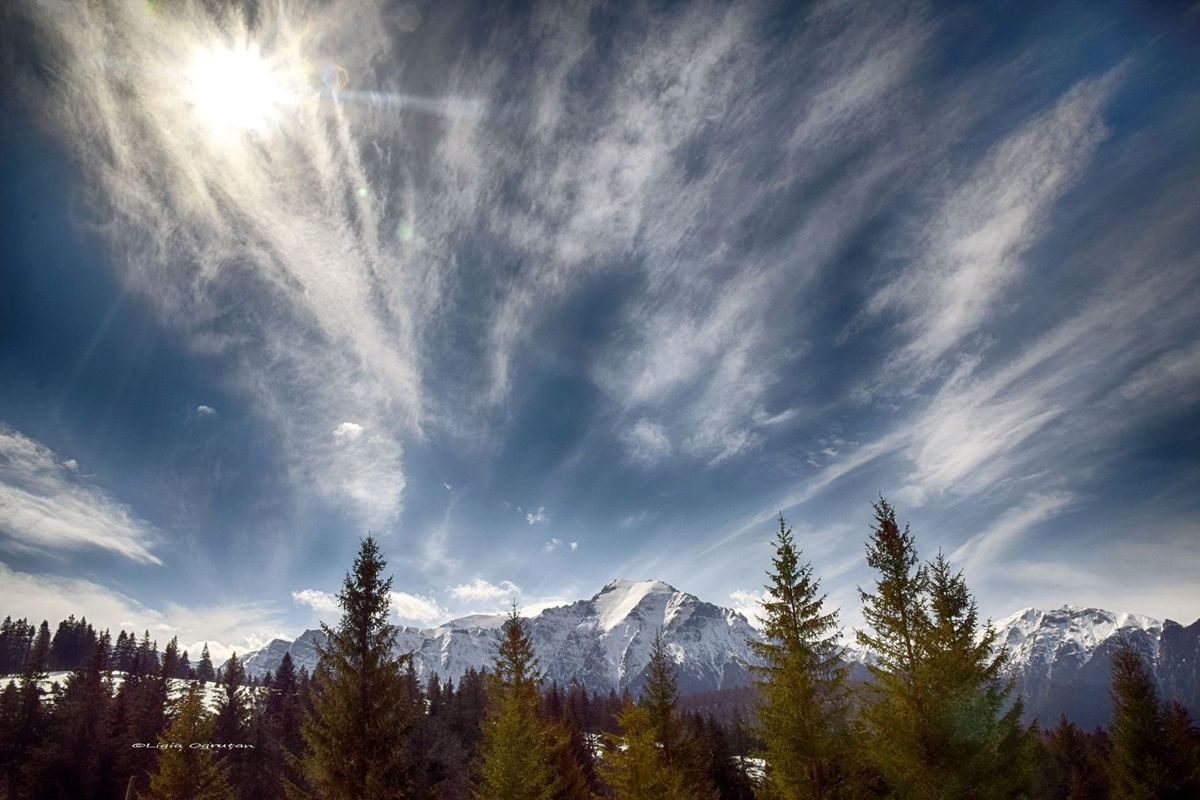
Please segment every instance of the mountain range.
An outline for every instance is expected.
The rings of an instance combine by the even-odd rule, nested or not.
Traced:
[[[659,632],[678,669],[682,694],[746,686],[753,657],[749,644],[761,636],[742,614],[701,600],[658,580],[613,580],[592,598],[545,610],[525,622],[546,679],[564,684],[576,679],[591,691],[640,690],[653,640]],[[1086,727],[1108,723],[1111,656],[1123,636],[1145,654],[1156,676],[1163,697],[1181,702],[1195,715],[1200,709],[1200,621],[1187,626],[1133,614],[1069,605],[1055,610],[1025,609],[996,622],[997,642],[1009,651],[1008,669],[1025,701],[1026,718],[1052,726],[1061,714]],[[423,679],[436,672],[442,680],[458,681],[469,669],[483,670],[492,666],[507,615],[471,615],[431,628],[400,627],[396,642],[397,653],[412,653],[417,674]],[[293,641],[277,639],[242,660],[249,676],[259,676],[277,669],[285,652],[290,652],[296,668],[315,669],[324,634],[310,629]],[[846,650],[854,678],[866,678],[871,655],[852,646]]]

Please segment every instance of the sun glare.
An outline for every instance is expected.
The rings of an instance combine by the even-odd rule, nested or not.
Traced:
[[[215,136],[244,132],[262,132],[277,121],[282,109],[295,100],[271,61],[263,56],[252,46],[233,47],[219,46],[198,51],[187,72],[187,96],[199,119]]]

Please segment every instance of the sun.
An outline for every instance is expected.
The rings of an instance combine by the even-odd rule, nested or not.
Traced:
[[[275,65],[252,45],[230,47],[222,45],[197,51],[186,72],[186,97],[201,122],[217,137],[246,132],[264,132],[277,122],[283,109],[295,102],[295,97]]]

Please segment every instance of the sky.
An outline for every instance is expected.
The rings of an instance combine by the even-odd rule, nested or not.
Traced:
[[[1200,4],[1101,1],[1045,3],[543,2],[125,2],[64,4],[17,0],[0,8],[0,613],[54,623],[70,614],[225,656],[338,619],[335,596],[364,535],[377,536],[393,576],[395,623],[424,626],[518,602],[526,613],[593,595],[612,578],[660,579],[711,602],[752,612],[764,584],[781,511],[848,631],[861,624],[857,587],[872,587],[863,549],[881,495],[912,528],[922,558],[948,554],[992,619],[1032,606],[1089,605],[1191,622],[1200,610]]]

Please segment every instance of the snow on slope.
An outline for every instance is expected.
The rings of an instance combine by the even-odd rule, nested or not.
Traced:
[[[57,671],[48,673],[46,678],[37,682],[44,703],[53,702],[56,691],[62,689],[72,672],[68,671]],[[211,681],[199,687],[200,698],[206,709],[215,714],[219,709],[221,700],[225,695],[225,688]],[[186,696],[189,686],[192,682],[184,679],[172,678],[168,684],[168,699],[173,704],[180,702]],[[126,679],[126,673],[118,671],[109,672],[114,691],[119,689]],[[0,692],[11,683],[19,684],[20,676],[3,676],[0,680]],[[261,687],[244,687],[242,691],[250,697],[262,691]]]
[[[593,691],[639,689],[655,635],[661,631],[668,653],[678,665],[681,691],[700,691],[746,684],[752,657],[746,641],[760,637],[741,614],[697,599],[660,581],[613,580],[592,598],[546,610],[525,622],[546,678],[564,684],[575,678]],[[1054,610],[1025,609],[995,623],[998,644],[1009,649],[1008,670],[1017,680],[1030,713],[1051,714],[1063,687],[1107,686],[1111,659],[1119,634],[1125,636],[1155,664],[1164,624],[1146,616],[1078,606],[1065,606]],[[442,679],[458,681],[468,669],[490,669],[502,634],[504,615],[471,615],[431,629],[401,628],[396,651],[413,653],[417,671],[423,678],[436,671]],[[320,631],[308,631],[292,644],[279,639],[244,660],[249,676],[276,669],[284,651],[290,651],[297,667],[315,668]],[[874,655],[850,643],[845,652],[856,679],[866,679]]]
[[[685,691],[699,691],[746,683],[746,666],[751,656],[746,640],[759,636],[741,614],[699,600],[660,581],[613,580],[591,599],[548,609],[525,622],[546,678],[564,684],[575,678],[593,691],[639,688],[655,635],[661,630],[666,648],[679,666],[680,687]],[[397,652],[413,652],[416,670],[423,678],[436,671],[441,679],[458,681],[468,669],[490,669],[502,634],[504,615],[472,615],[431,629],[401,628],[397,636]],[[314,669],[317,659],[315,644],[324,639],[319,631],[307,631],[294,643],[276,639],[264,649],[248,655],[243,662],[249,676],[276,670],[284,652],[290,652],[297,668]]]
[[[1087,607],[1069,605],[1049,611],[1027,608],[997,622],[998,642],[1008,649],[1011,663],[1017,668],[1040,671],[1047,678],[1053,678],[1056,668],[1060,671],[1068,665],[1075,670],[1082,669],[1105,644],[1113,641],[1120,633],[1148,644],[1147,653],[1152,661],[1157,658],[1162,626],[1160,621],[1139,614],[1117,613]]]

